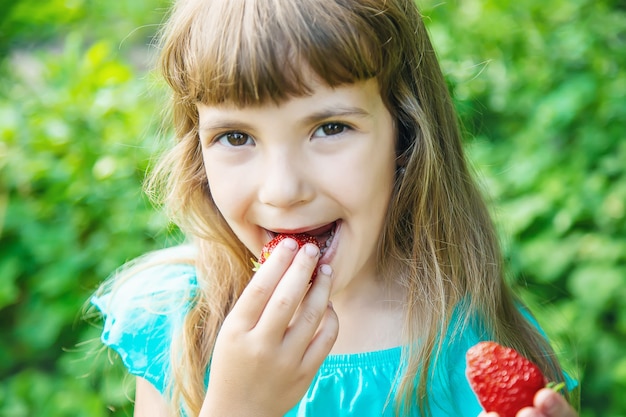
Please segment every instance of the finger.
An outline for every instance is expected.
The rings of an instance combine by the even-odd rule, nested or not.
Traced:
[[[575,410],[571,407],[563,396],[553,390],[548,388],[541,389],[543,390],[538,391],[534,398],[534,406],[544,415],[548,417],[575,417],[577,414]]]
[[[285,345],[303,351],[307,348],[316,332],[326,311],[328,306],[332,283],[332,268],[328,265],[323,265],[318,268],[317,275],[310,288],[306,294],[288,327],[285,337]]]
[[[320,252],[318,247],[313,244],[305,244],[298,252],[268,301],[262,316],[259,321],[259,327],[271,332],[280,332],[281,336],[284,336],[288,326],[293,317],[295,312],[303,299],[309,287],[310,280],[318,261]]]
[[[253,276],[233,308],[227,319],[231,321],[238,320],[242,326],[248,330],[256,326],[268,302],[272,296],[278,284],[288,268],[297,252],[298,246],[297,242],[292,239],[288,238],[281,241],[272,252],[272,254]]]
[[[532,407],[525,407],[523,408],[517,412],[516,417],[544,417],[536,408]]]
[[[339,323],[338,318],[330,302],[327,307],[324,315],[317,331],[311,342],[306,350],[302,360],[302,366],[306,369],[316,372],[330,352],[337,338],[339,330]]]

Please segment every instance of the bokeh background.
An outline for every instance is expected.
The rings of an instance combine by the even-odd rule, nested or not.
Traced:
[[[168,5],[164,0],[111,1],[97,0],[0,0],[0,415],[8,417],[37,416],[131,416],[132,380],[125,377],[116,356],[99,347],[100,320],[83,316],[89,295],[116,267],[142,253],[179,242],[178,230],[142,195],[141,184],[153,154],[168,136],[161,111],[165,103],[162,85],[152,71],[156,52],[152,41]],[[452,0],[445,2],[422,0],[423,9],[465,129],[469,154],[491,200],[506,250],[510,278],[533,307],[569,371],[582,381],[581,416],[626,417],[626,184],[626,2],[622,0]]]

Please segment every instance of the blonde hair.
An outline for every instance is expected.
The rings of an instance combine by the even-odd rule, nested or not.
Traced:
[[[376,78],[384,101],[396,121],[398,161],[403,165],[404,174],[398,176],[379,248],[379,264],[387,279],[399,279],[407,294],[405,373],[400,380],[395,410],[400,414],[417,405],[428,415],[427,386],[446,333],[458,336],[472,316],[479,318],[494,340],[513,346],[539,365],[551,381],[564,379],[550,347],[520,313],[518,303],[504,282],[499,244],[487,208],[464,159],[457,117],[423,21],[412,0],[179,0],[162,31],[160,70],[172,91],[172,114],[177,143],[163,156],[148,186],[159,195],[182,230],[194,240],[199,249],[196,261],[199,293],[185,321],[183,335],[172,352],[173,368],[172,405],[184,404],[189,414],[198,415],[205,395],[205,376],[217,331],[251,276],[250,253],[235,236],[214,205],[207,185],[197,130],[197,103],[213,104],[224,102],[245,105],[279,101],[309,93],[304,66],[330,86]],[[454,309],[461,307],[462,323],[449,325]]]

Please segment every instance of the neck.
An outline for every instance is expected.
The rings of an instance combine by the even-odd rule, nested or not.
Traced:
[[[380,279],[365,279],[361,280],[352,280],[354,284],[332,295],[331,300],[339,319],[339,335],[331,353],[337,354],[344,353],[354,353],[381,350],[401,345],[405,315],[405,304],[404,291],[395,283],[389,284]]]

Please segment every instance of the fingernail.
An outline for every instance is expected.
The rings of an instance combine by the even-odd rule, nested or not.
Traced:
[[[282,243],[286,248],[293,251],[294,250],[298,248],[298,245],[296,241],[290,238],[282,240]]]
[[[316,257],[318,254],[319,253],[319,249],[316,245],[312,244],[307,244],[304,246],[305,252],[306,254],[311,257]]]
[[[327,264],[324,264],[319,267],[320,274],[321,273],[328,276],[329,276],[332,274],[332,270],[331,266]]]

